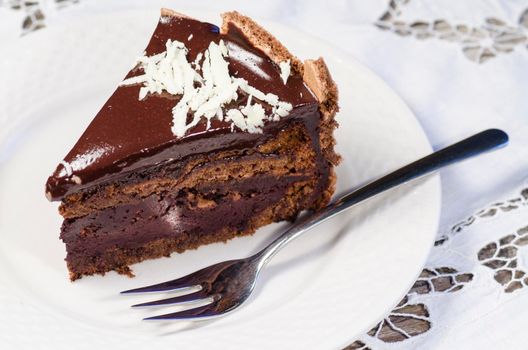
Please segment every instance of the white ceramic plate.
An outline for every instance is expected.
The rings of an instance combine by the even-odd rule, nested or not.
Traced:
[[[132,279],[112,273],[70,283],[64,261],[65,249],[58,237],[61,220],[56,210],[57,204],[51,204],[44,198],[44,183],[56,164],[67,152],[143,49],[157,21],[157,10],[88,18],[79,23],[48,29],[29,35],[7,51],[0,64],[0,120],[4,119],[0,153],[0,343],[17,348],[92,349],[96,348],[130,349],[144,346],[150,349],[340,349],[369,328],[397,303],[408,289],[421,269],[434,238],[440,209],[440,185],[437,177],[388,193],[317,228],[282,251],[265,271],[249,305],[231,316],[206,324],[191,325],[178,323],[159,324],[140,322],[142,317],[172,310],[131,310],[128,305],[151,298],[118,296],[119,291],[177,277],[214,262],[248,255],[271,240],[284,225],[272,225],[258,231],[256,235],[210,246],[133,266],[137,277]],[[350,188],[430,152],[430,145],[413,115],[399,97],[371,72],[337,49],[309,36],[274,23],[262,23],[302,59],[324,55],[340,88],[341,108],[338,118],[341,125],[336,135],[343,162],[338,169],[338,192]],[[201,19],[219,23],[218,15],[180,10]]]

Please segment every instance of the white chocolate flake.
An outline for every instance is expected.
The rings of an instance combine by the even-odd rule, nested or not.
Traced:
[[[161,16],[160,20],[158,21],[162,24],[166,24],[170,23],[172,17],[168,16]]]
[[[73,170],[71,164],[63,160],[63,161],[60,162],[61,165],[63,165],[65,172],[64,176],[65,174],[68,178],[69,177],[73,174]]]
[[[291,70],[290,61],[291,60],[286,60],[288,61],[281,62],[279,63],[279,67],[281,71],[280,76],[284,83],[285,85],[287,82],[287,80],[290,75]]]
[[[284,117],[288,115],[292,108],[292,105],[288,103],[282,102],[279,101],[277,105],[276,114],[281,117]]]
[[[261,104],[254,104],[249,106],[245,107],[240,111],[247,117],[245,118],[246,124],[246,130],[251,133],[261,133],[264,122],[266,118],[265,112]]]
[[[202,60],[203,56],[202,52],[198,53],[195,59],[192,64],[195,68],[199,68],[200,66],[200,61]],[[198,72],[197,74],[199,75]]]
[[[152,56],[143,56],[138,59],[138,66],[143,69],[144,74],[125,79],[120,85],[125,86],[141,84],[139,95],[140,101],[150,94],[159,94],[166,92],[172,95],[181,95],[180,99],[172,109],[173,121],[171,130],[176,136],[181,137],[191,128],[195,126],[205,117],[207,129],[211,128],[211,119],[225,120],[231,122],[231,130],[238,129],[252,133],[261,133],[265,120],[277,120],[288,115],[292,108],[291,104],[279,100],[278,96],[270,93],[265,93],[250,85],[245,79],[233,77],[229,73],[229,63],[226,59],[230,54],[227,47],[222,40],[217,44],[212,41],[204,52],[198,54],[192,63],[187,60],[188,49],[182,42],[169,40],[166,43],[166,51]],[[248,94],[248,99],[246,105],[237,109],[229,109],[224,116],[223,109],[225,105],[238,99],[238,90]],[[290,72],[289,61],[280,63],[281,77],[285,84]],[[253,103],[253,98],[271,106],[272,114],[268,116],[261,103]],[[187,117],[191,112],[192,120],[187,124]],[[192,33],[188,39],[192,40]]]

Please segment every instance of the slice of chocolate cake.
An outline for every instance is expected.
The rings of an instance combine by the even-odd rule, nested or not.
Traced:
[[[88,275],[114,270],[132,275],[128,265],[147,259],[165,256],[203,245],[253,233],[258,228],[269,223],[294,218],[302,210],[319,208],[327,204],[334,190],[335,177],[333,169],[340,159],[334,152],[333,130],[337,125],[334,119],[337,108],[337,89],[322,59],[301,62],[270,34],[251,19],[234,12],[224,14],[222,28],[195,20],[169,10],[162,10],[161,18],[144,53],[47,181],[46,194],[51,201],[62,201],[59,210],[64,219],[60,237],[66,245],[66,261],[72,280]]]

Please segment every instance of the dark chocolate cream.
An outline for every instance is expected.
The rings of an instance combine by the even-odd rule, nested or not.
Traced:
[[[138,98],[141,85],[120,86],[107,101],[71,150],[49,178],[46,184],[47,195],[52,200],[60,200],[67,195],[103,182],[110,181],[125,174],[169,160],[178,160],[189,156],[235,148],[250,148],[274,136],[280,128],[293,118],[310,124],[309,131],[316,134],[319,121],[318,102],[299,74],[292,73],[285,84],[280,75],[281,68],[261,51],[254,47],[238,28],[232,25],[226,34],[222,34],[217,26],[187,18],[173,17],[162,17],[156,28],[146,49],[146,55],[151,56],[165,51],[167,39],[182,41],[188,49],[187,60],[192,63],[197,55],[204,52],[211,42],[219,43],[221,39],[229,50],[228,67],[231,76],[245,79],[252,86],[265,93],[272,93],[282,101],[290,103],[293,107],[288,116],[275,121],[266,121],[260,133],[252,133],[233,128],[231,123],[213,118],[208,128],[205,119],[190,129],[181,137],[175,136],[171,130],[173,119],[172,110],[179,97],[166,94],[150,94],[142,100]],[[134,68],[127,74],[127,78],[142,74],[141,69]],[[234,105],[246,104],[247,96],[241,95]]]

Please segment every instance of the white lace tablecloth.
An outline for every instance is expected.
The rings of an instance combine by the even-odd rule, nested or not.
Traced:
[[[333,43],[351,54],[379,75],[404,98],[421,122],[435,149],[489,127],[500,127],[509,133],[511,141],[507,149],[450,168],[442,173],[443,209],[437,240],[422,274],[403,301],[376,326],[346,349],[528,349],[528,332],[524,329],[528,311],[528,165],[528,0],[375,0],[231,1],[197,1],[193,5],[217,11],[236,9],[253,17],[269,19],[293,26]],[[133,7],[164,6],[177,9],[185,1],[113,0],[102,1],[88,0],[0,0],[0,42],[5,43],[45,27],[106,11],[119,11]]]

